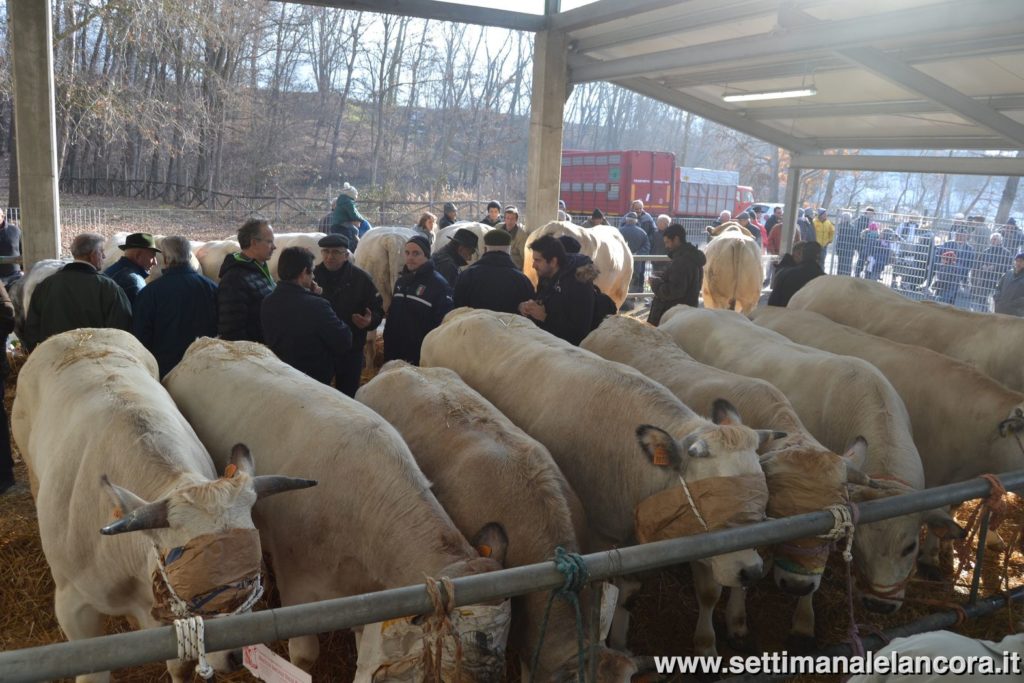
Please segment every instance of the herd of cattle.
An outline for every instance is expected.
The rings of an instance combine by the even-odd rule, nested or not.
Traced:
[[[161,385],[155,361],[131,335],[116,330],[78,329],[48,339],[33,352],[20,372],[12,417],[13,435],[27,464],[44,548],[56,584],[55,612],[64,632],[72,639],[101,635],[104,615],[126,615],[141,628],[161,624],[169,605],[174,614],[201,613],[211,595],[233,594],[221,613],[247,608],[261,585],[258,562],[239,562],[237,572],[175,572],[181,555],[203,569],[203,555],[269,558],[283,605],[293,605],[422,582],[424,575],[450,578],[549,560],[557,547],[590,553],[673,534],[673,516],[648,503],[669,494],[729,491],[696,515],[705,531],[744,521],[804,513],[1024,467],[1024,320],[906,300],[873,281],[845,277],[818,277],[792,298],[789,308],[734,311],[675,306],[657,328],[624,317],[609,317],[578,348],[550,335],[520,316],[457,308],[423,341],[421,368],[393,361],[351,399],[282,363],[263,345],[198,339]],[[813,602],[831,545],[820,537],[779,545],[767,557],[743,550],[693,563],[698,602],[696,654],[716,654],[711,610],[728,586],[727,631],[741,641],[747,635],[745,589],[770,570],[780,590],[800,596],[791,634],[812,641],[815,633]],[[938,537],[962,532],[946,509],[858,526],[853,552],[859,595],[866,608],[889,613],[899,608],[916,561],[936,567]],[[510,642],[527,659],[547,624],[535,675],[540,682],[575,680],[577,632],[572,608],[558,600],[547,615],[542,594],[514,599]],[[587,230],[562,223],[546,228],[572,233],[608,276],[602,288],[621,303],[633,270],[627,247],[615,228]],[[399,268],[405,228],[376,228],[361,240],[354,259],[388,293]],[[626,651],[629,616],[618,608],[607,645],[599,652],[599,681],[624,682],[648,663]],[[316,637],[295,638],[288,644],[292,662],[309,669],[319,656]],[[743,261],[744,236],[727,229],[721,239],[720,268]],[[196,246],[202,272],[239,246],[227,240]],[[743,291],[712,284],[711,299],[752,310]],[[277,246],[314,245],[320,235],[276,235]],[[189,674],[180,662],[167,664],[176,683]],[[36,268],[24,279],[23,296],[30,296]],[[107,673],[79,676],[79,681],[108,681]],[[624,581],[621,604],[637,586]]]

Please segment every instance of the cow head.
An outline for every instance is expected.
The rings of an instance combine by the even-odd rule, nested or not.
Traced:
[[[707,485],[707,494],[696,505],[706,511],[715,507],[714,520],[704,520],[692,533],[723,528],[736,524],[756,522],[764,519],[767,491],[756,451],[760,444],[772,438],[783,438],[783,434],[769,430],[756,431],[743,426],[735,408],[726,401],[720,399],[714,403],[711,420],[679,440],[658,427],[643,425],[636,430],[639,445],[653,467],[668,468],[679,476],[671,478],[670,490],[681,487],[680,478],[684,481],[688,490],[697,491]],[[748,549],[725,554],[701,561],[709,564],[714,578],[720,585],[736,587],[750,585],[760,579],[764,572],[763,561],[756,551]],[[715,496],[710,487],[722,489],[723,485],[730,489]],[[689,494],[701,498],[700,494]]]
[[[940,537],[962,538],[965,532],[955,521],[947,510],[939,509],[912,514],[857,526],[854,539],[854,561],[862,602],[869,609],[883,613],[895,612],[902,605],[906,584],[913,573],[918,555],[921,526],[925,525]],[[850,499],[857,503],[913,492],[913,488],[901,482],[884,480],[872,480],[871,485],[850,485]]]
[[[851,483],[867,483],[867,478],[858,469],[866,454],[867,442],[859,436],[842,457],[818,446],[802,443],[800,439],[788,444],[783,441],[779,450],[773,450],[762,456],[761,463],[766,475],[769,491],[768,516],[777,518],[819,511],[835,505],[846,505],[848,501],[846,484]],[[831,542],[821,538],[806,538],[779,544],[774,549],[773,577],[776,584],[783,591],[797,595],[807,595],[817,590],[828,559]]]

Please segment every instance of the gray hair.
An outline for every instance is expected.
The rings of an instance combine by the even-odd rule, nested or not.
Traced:
[[[997,232],[993,232],[990,237],[990,241],[998,245],[1002,245],[1004,241],[1003,235]]]
[[[852,213],[848,211],[844,211],[842,214],[842,217],[844,221],[852,221],[853,217]]]
[[[174,235],[163,238],[160,245],[163,255],[164,261],[167,266],[186,264],[190,264],[191,249],[191,245],[187,237]]]
[[[659,214],[656,219],[656,224],[660,225],[664,222],[666,226],[672,222],[671,216],[667,214]]]
[[[76,236],[73,240],[71,246],[71,253],[73,257],[78,260],[86,259],[98,249],[103,247],[105,239],[102,235],[95,233],[83,233]]]

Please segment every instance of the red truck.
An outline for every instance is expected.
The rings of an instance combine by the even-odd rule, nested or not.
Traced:
[[[736,214],[754,203],[752,187],[738,185],[738,173],[676,166],[673,153],[628,150],[591,152],[568,150],[562,153],[560,196],[565,202],[569,213],[588,214],[598,207],[607,215],[620,216],[628,212],[633,199],[643,199],[646,210],[652,214],[666,213],[678,217],[717,218],[722,210],[728,210]]]

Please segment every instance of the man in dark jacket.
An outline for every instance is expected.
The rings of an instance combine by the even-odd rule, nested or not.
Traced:
[[[226,257],[220,269],[220,282],[218,292],[218,334],[223,339],[231,341],[244,340],[262,342],[264,338],[260,318],[260,307],[263,300],[275,287],[267,263],[275,248],[273,230],[268,221],[261,219],[250,219],[238,230],[238,241],[242,250]]]
[[[794,253],[795,265],[789,267],[781,268],[776,274],[768,301],[768,305],[784,307],[788,305],[789,300],[805,285],[812,280],[825,274],[819,263],[822,247],[818,242],[804,242],[802,250]]]
[[[451,202],[446,202],[443,207],[443,214],[438,223],[438,229],[441,230],[457,222],[457,207]]]
[[[4,351],[3,356],[0,360],[0,495],[11,489],[15,483],[8,421],[4,401],[4,395],[6,378],[9,373],[9,368],[6,351],[7,337],[14,329],[14,307],[4,285],[0,281],[0,342],[3,346]]]
[[[651,214],[645,210],[643,201],[639,199],[635,199],[631,204],[631,212],[636,214],[639,227],[643,230],[650,240],[654,239],[656,229],[655,220]]]
[[[127,236],[125,243],[118,247],[124,253],[115,263],[103,271],[103,274],[115,281],[125,292],[130,303],[134,306],[138,295],[146,285],[146,281],[152,268],[156,263],[156,254],[160,252],[152,235],[148,233],[134,233]]]
[[[518,309],[521,314],[530,318],[542,329],[577,346],[591,330],[595,297],[593,283],[598,273],[591,259],[583,254],[567,254],[561,242],[551,235],[543,235],[530,245],[534,267],[540,279],[536,298],[522,302]]]
[[[631,211],[626,214],[618,228],[633,255],[647,255],[650,251],[650,239],[647,231],[640,227],[637,214]],[[646,261],[636,260],[634,257],[633,264],[634,271],[629,286],[629,291],[634,293],[643,292],[645,277]],[[625,311],[632,310],[635,303],[628,298],[621,308]],[[638,201],[634,202],[634,206],[639,203],[643,205]]]
[[[515,266],[509,254],[513,236],[503,230],[498,229],[487,232],[483,238],[485,252],[478,261],[462,272],[454,288],[454,307],[466,306],[508,313],[517,313],[519,304],[534,297],[535,293],[534,287],[527,276]]]
[[[1024,318],[1024,253],[1017,253],[1013,265],[1013,270],[1005,274],[998,284],[994,292],[995,312]]]
[[[340,235],[329,235],[318,241],[323,261],[314,270],[314,278],[323,291],[322,296],[329,302],[337,317],[352,330],[352,348],[340,357],[335,366],[335,383],[337,388],[352,398],[358,388],[364,363],[363,351],[369,331],[377,328],[384,316],[382,297],[368,274],[350,262],[347,239]]]
[[[660,277],[652,276],[649,281],[655,295],[648,318],[649,323],[656,326],[665,312],[674,305],[682,304],[697,307],[703,279],[703,268],[706,263],[706,255],[693,245],[687,242],[685,229],[680,223],[673,223],[666,228],[663,239],[671,261]]]
[[[290,247],[283,250],[278,261],[279,285],[261,302],[261,321],[267,346],[283,361],[319,381],[329,385],[334,374],[337,360],[351,348],[352,336],[350,329],[337,317],[327,300],[321,297],[322,291],[313,278],[314,254],[304,247]]]
[[[407,241],[403,250],[405,265],[396,282],[384,332],[384,354],[387,361],[399,359],[418,365],[422,341],[427,334],[439,325],[452,306],[451,290],[443,276],[436,272],[430,258],[430,243],[422,236],[417,235]]]
[[[331,215],[329,232],[333,234],[343,234],[348,240],[352,251],[356,250],[360,233],[360,228],[363,223],[369,224],[359,211],[355,203],[358,198],[358,189],[345,182],[334,204]]]
[[[71,253],[75,260],[40,283],[33,292],[26,318],[23,342],[29,351],[49,337],[66,331],[85,327],[112,328],[130,331],[132,322],[131,306],[123,290],[112,280],[98,272],[104,260],[104,237],[94,233],[84,233],[75,237],[71,246]]]
[[[20,256],[22,252],[22,234],[19,226],[8,219],[4,211],[0,208],[0,256],[15,257]],[[7,287],[22,276],[22,267],[18,264],[0,264],[0,281]]]
[[[189,240],[181,235],[164,238],[162,244],[165,264],[162,275],[141,291],[134,304],[133,333],[157,360],[160,376],[164,376],[180,361],[189,345],[198,337],[217,335],[217,285],[210,279],[195,271],[190,263],[191,250]]]
[[[465,228],[459,228],[449,239],[449,243],[443,246],[431,256],[435,270],[445,278],[450,287],[454,287],[459,276],[460,269],[468,265],[469,260],[477,250],[478,244],[478,236],[470,230]]]
[[[499,202],[491,200],[487,206],[487,213],[479,222],[490,227],[495,227],[502,221],[501,214],[501,206]]]

